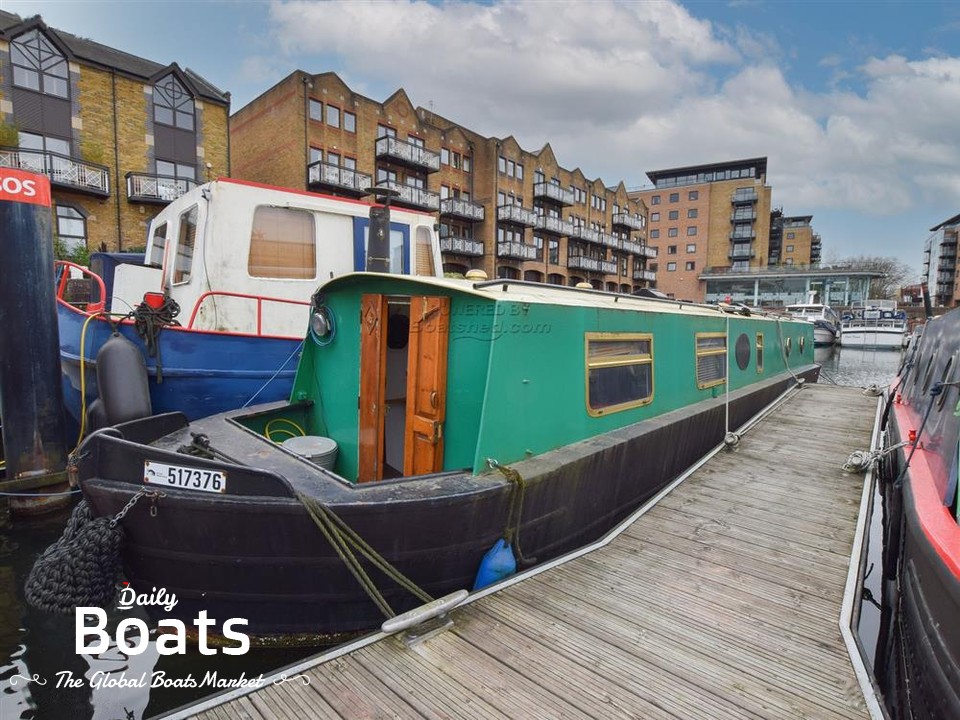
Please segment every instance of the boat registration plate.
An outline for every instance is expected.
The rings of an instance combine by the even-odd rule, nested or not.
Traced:
[[[226,493],[226,473],[221,471],[164,464],[147,460],[144,464],[144,482],[146,483],[214,493]]]

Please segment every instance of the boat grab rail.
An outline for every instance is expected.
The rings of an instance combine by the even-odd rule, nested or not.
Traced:
[[[88,313],[93,314],[100,313],[105,309],[106,295],[106,290],[104,282],[100,276],[86,268],[70,261],[58,259],[55,263],[55,271],[58,278],[56,293],[56,299],[74,305],[64,297],[69,280],[74,279],[71,270],[78,270],[82,276],[87,276],[95,282],[99,293],[99,301],[92,303],[87,303],[85,308]]]
[[[202,305],[207,298],[217,296],[256,300],[257,304],[257,322],[256,333],[259,337],[262,333],[263,302],[267,302],[297,305],[309,306],[311,302],[298,300],[265,296],[227,291],[209,291],[204,293],[197,299],[186,327],[189,329],[194,329],[194,323]]]

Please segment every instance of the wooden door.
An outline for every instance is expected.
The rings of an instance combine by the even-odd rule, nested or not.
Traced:
[[[449,298],[441,297],[416,296],[411,298],[404,454],[404,475],[408,476],[440,471],[443,465],[443,425],[445,418],[445,405],[447,370],[447,353],[449,326]]]
[[[386,331],[387,305],[386,297],[381,295],[362,295],[360,320],[361,334],[359,406],[358,473],[356,482],[365,482],[383,479],[384,422],[385,412]]]

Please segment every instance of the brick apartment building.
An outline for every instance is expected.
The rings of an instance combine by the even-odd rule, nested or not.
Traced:
[[[705,298],[705,282],[701,276],[703,272],[728,269],[734,273],[781,265],[806,265],[820,261],[820,238],[810,226],[811,216],[784,216],[781,210],[773,210],[771,203],[772,189],[767,183],[767,157],[652,171],[646,174],[655,187],[631,192],[629,196],[642,200],[649,208],[649,243],[660,251],[657,263],[657,288],[670,296],[701,301]]]
[[[925,243],[924,260],[924,276],[927,280],[931,301],[935,307],[951,308],[960,305],[960,279],[957,274],[958,254],[958,234],[960,234],[960,215],[957,215],[929,229],[932,234]]]
[[[597,288],[627,292],[651,285],[655,277],[646,264],[656,253],[646,245],[646,208],[641,200],[630,198],[622,182],[611,188],[598,179],[589,180],[580,169],[568,170],[560,166],[549,144],[535,153],[522,149],[513,137],[489,138],[423,108],[415,107],[402,88],[381,103],[353,92],[334,72],[311,75],[297,70],[233,115],[230,122],[231,158],[234,177],[348,197],[362,197],[372,184],[398,191],[397,205],[437,214],[446,271],[463,273],[475,267],[491,276],[570,285],[585,281]]]
[[[191,71],[146,60],[47,26],[39,16],[23,20],[19,16],[0,11],[0,165],[46,174],[52,182],[56,233],[69,250],[80,246],[118,250],[145,246],[147,224],[162,206],[205,179],[229,174],[228,122],[230,97]]]

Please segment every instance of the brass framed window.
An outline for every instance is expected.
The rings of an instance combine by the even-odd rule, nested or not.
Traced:
[[[756,363],[757,373],[763,373],[763,362],[764,338],[763,333],[759,332],[756,335]]]
[[[653,365],[653,335],[640,333],[585,333],[585,395],[588,415],[597,417],[652,403],[654,388]]]
[[[696,379],[698,388],[703,389],[722,384],[726,381],[727,371],[727,337],[725,333],[697,333],[696,338]]]

